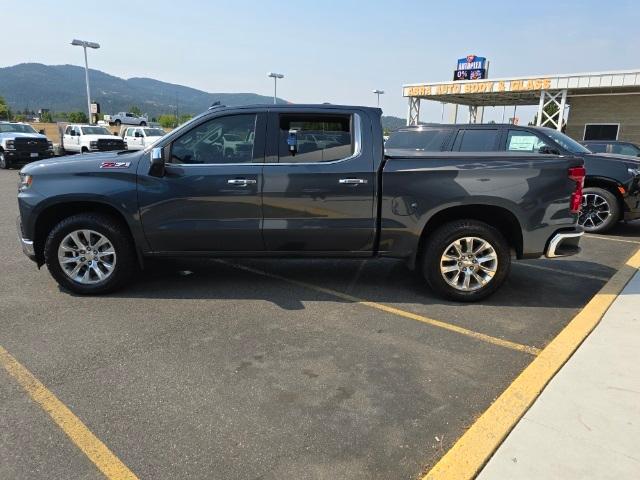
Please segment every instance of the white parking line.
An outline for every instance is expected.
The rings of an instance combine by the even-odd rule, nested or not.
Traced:
[[[557,268],[541,266],[542,265],[534,265],[526,263],[518,262],[514,262],[513,265],[525,266],[527,267],[551,272],[561,274],[583,278],[591,279],[600,281],[605,282],[609,280],[609,277],[605,277],[577,272],[573,272],[569,270],[565,270]]]
[[[638,244],[640,245],[640,241],[636,241],[617,238],[601,235],[588,234],[584,234],[584,237],[592,238],[594,239],[607,240],[625,243]]]

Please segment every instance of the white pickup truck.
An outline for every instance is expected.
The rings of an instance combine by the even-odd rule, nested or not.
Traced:
[[[163,129],[155,127],[122,127],[121,135],[125,142],[128,150],[142,150],[154,143],[163,136],[165,135],[165,131]]]
[[[63,147],[66,152],[81,153],[86,153],[98,151],[124,150],[126,147],[124,140],[116,135],[111,134],[107,128],[100,126],[88,125],[71,124],[66,126],[63,136]]]
[[[148,122],[148,118],[145,116],[138,116],[130,112],[117,112],[119,113],[110,116],[106,116],[105,120],[111,124],[115,124],[116,126],[125,125],[133,125],[146,126]]]

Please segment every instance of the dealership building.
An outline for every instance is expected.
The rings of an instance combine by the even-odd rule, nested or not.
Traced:
[[[576,140],[622,140],[640,144],[640,70],[622,71],[544,75],[525,77],[470,80],[461,80],[449,82],[420,83],[403,85],[403,96],[408,98],[408,125],[417,125],[420,121],[420,107],[422,99],[454,105],[451,122],[460,121],[459,106],[468,107],[468,117],[461,120],[481,124],[485,107],[503,107],[515,119],[518,105],[537,106],[536,124],[561,130]]]

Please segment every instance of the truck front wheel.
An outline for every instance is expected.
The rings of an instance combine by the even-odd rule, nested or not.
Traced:
[[[422,272],[425,278],[436,294],[452,300],[467,302],[482,300],[492,294],[502,285],[508,274],[511,262],[509,245],[503,235],[495,228],[483,222],[469,219],[454,221],[441,226],[428,238],[423,254]]]
[[[5,156],[3,152],[0,151],[0,169],[6,169],[10,168],[10,165]]]
[[[60,286],[75,293],[87,295],[108,293],[121,287],[132,277],[135,269],[135,254],[131,239],[120,223],[110,216],[96,213],[85,213],[71,216],[63,220],[54,227],[47,237],[44,249],[45,262],[51,274]]]
[[[578,224],[582,226],[587,233],[603,233],[611,229],[621,218],[621,212],[620,205],[615,195],[609,191],[598,187],[588,187],[583,190],[582,203],[581,211],[578,220]]]

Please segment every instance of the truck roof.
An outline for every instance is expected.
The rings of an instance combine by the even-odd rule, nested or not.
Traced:
[[[325,109],[330,110],[359,109],[382,112],[381,108],[374,107],[350,105],[342,105],[323,103],[321,104],[256,104],[236,106],[213,105],[208,111],[212,111],[246,109],[282,109],[303,110],[307,109],[312,110]]]
[[[468,129],[492,127],[522,128],[541,130],[555,130],[548,127],[527,125],[516,125],[508,123],[484,123],[480,124],[458,123],[454,124],[438,123],[424,123],[419,125],[409,125],[400,127],[395,131],[410,130],[419,130],[425,128],[441,127],[462,128]]]

